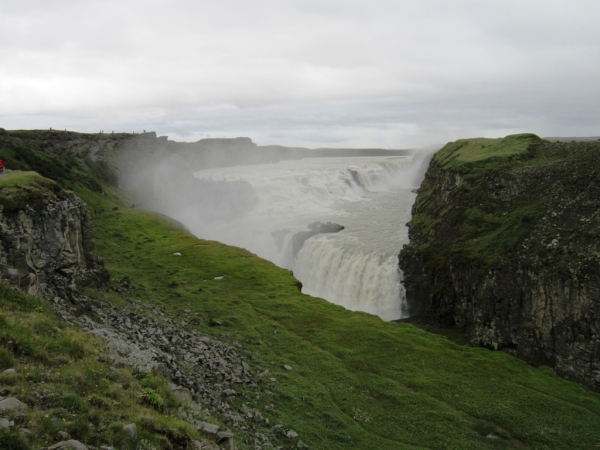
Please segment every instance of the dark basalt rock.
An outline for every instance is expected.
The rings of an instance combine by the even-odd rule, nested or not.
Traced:
[[[7,201],[0,208],[0,274],[12,284],[31,295],[49,298],[58,295],[70,298],[79,287],[88,286],[107,287],[109,277],[101,259],[94,257],[93,226],[91,216],[84,202],[72,193],[62,189],[52,182],[40,178],[40,184],[37,190],[29,188],[29,197],[21,195],[21,191],[27,191],[28,188],[0,188],[0,196]],[[20,201],[11,202],[14,198]]]
[[[505,351],[535,365],[549,365],[560,375],[600,392],[600,214],[600,181],[600,144],[596,142],[552,143],[529,136],[525,151],[507,156],[499,155],[458,164],[458,153],[468,145],[461,141],[450,144],[439,152],[430,164],[413,209],[413,218],[409,224],[410,243],[402,249],[398,259],[403,273],[410,314],[420,316],[422,321],[461,328],[470,344]]]

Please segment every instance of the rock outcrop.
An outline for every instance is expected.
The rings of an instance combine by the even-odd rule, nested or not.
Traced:
[[[330,234],[337,233],[345,229],[345,227],[335,223],[329,222],[314,222],[307,226],[308,230],[295,233],[292,238],[292,251],[294,256],[297,255],[303,246],[306,240],[319,234]]]
[[[84,202],[71,192],[63,190],[57,184],[34,173],[11,173],[16,180],[15,184],[0,185],[0,273],[2,277],[29,294],[41,297],[50,298],[57,295],[68,299],[76,289],[81,286],[105,284],[108,280],[108,275],[101,262],[94,258],[94,246],[92,220]]]
[[[436,154],[430,165],[413,208],[413,219],[408,223],[410,242],[400,253],[399,262],[403,272],[410,314],[423,320],[462,328],[471,344],[506,351],[531,363],[551,366],[560,375],[600,392],[600,142],[549,143],[533,135],[517,135],[498,140],[476,139],[450,143]]]

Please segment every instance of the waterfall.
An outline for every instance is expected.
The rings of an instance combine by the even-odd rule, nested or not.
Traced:
[[[298,255],[294,274],[303,284],[303,293],[325,298],[333,303],[341,305],[350,310],[361,311],[378,315],[385,320],[393,320],[401,317],[405,299],[403,287],[400,283],[400,274],[398,266],[397,255],[382,256],[363,251],[351,245],[343,245],[344,241],[328,235],[322,235],[307,241]]]
[[[313,158],[269,164],[230,167],[202,170],[195,173],[195,177],[205,182],[242,182],[251,187],[254,201],[251,208],[238,215],[221,215],[201,210],[184,210],[178,218],[197,236],[243,247],[283,267],[293,270],[295,276],[303,283],[303,293],[324,298],[349,309],[378,315],[385,320],[397,319],[403,316],[405,299],[397,262],[397,253],[408,240],[405,224],[410,218],[410,211],[414,198],[410,184],[411,157],[341,157]],[[233,204],[227,199],[217,197],[210,204]],[[213,219],[216,217],[236,217],[227,221]]]

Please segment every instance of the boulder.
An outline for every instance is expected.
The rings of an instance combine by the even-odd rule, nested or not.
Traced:
[[[10,397],[0,401],[0,412],[14,411],[27,409],[27,405],[16,398]]]
[[[47,450],[60,450],[65,449],[84,450],[88,450],[88,447],[79,441],[75,440],[69,440],[65,441],[62,441],[49,447],[47,447]]]
[[[135,423],[131,423],[126,425],[125,426],[124,424],[123,429],[127,434],[130,438],[135,439],[137,436],[137,427]]]
[[[337,233],[345,229],[345,227],[335,223],[329,222],[315,222],[308,225],[308,231],[301,231],[294,234],[292,238],[292,249],[293,255],[297,255],[306,240],[310,238],[319,234],[332,233]]]
[[[203,422],[199,422],[198,425],[198,430],[203,431],[209,434],[215,435],[219,432],[220,428],[220,426],[214,424]]]

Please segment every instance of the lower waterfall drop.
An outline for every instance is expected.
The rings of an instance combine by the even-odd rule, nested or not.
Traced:
[[[321,297],[351,310],[365,312],[378,315],[385,320],[394,320],[403,316],[402,311],[405,300],[403,288],[400,283],[400,275],[397,262],[397,255],[383,256],[365,253],[362,249],[340,246],[339,238],[325,235],[308,240],[298,254],[294,274],[303,284],[303,292],[309,295]]]
[[[305,242],[295,261],[294,274],[303,284],[303,292],[315,296],[321,297],[352,310],[362,311],[378,315],[385,320],[395,320],[406,316],[406,300],[397,258],[399,250],[408,240],[407,230],[404,224],[410,219],[410,210],[415,195],[406,188],[397,188],[387,191],[375,193],[363,201],[344,206],[346,214],[343,218],[344,230],[335,234],[315,236]]]

